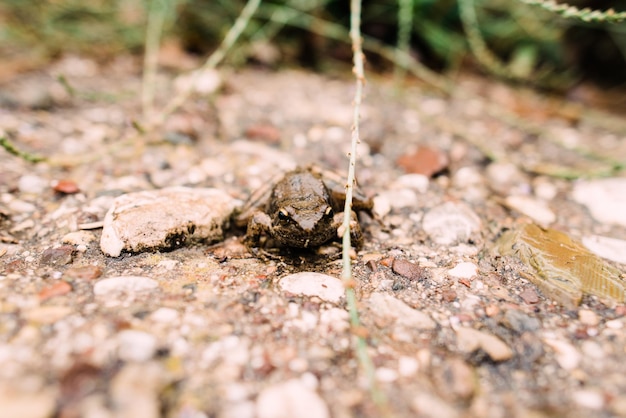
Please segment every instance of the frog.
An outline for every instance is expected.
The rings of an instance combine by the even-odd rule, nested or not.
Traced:
[[[235,220],[236,225],[247,228],[244,243],[249,247],[260,247],[263,237],[271,238],[277,246],[304,249],[318,247],[337,239],[344,219],[345,185],[339,175],[313,166],[299,167],[274,179],[256,192],[252,194]],[[350,228],[353,245],[359,249],[363,242],[362,232],[355,211],[366,211],[371,213],[373,201],[354,189]]]

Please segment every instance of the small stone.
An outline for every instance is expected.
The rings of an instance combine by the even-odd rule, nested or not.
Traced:
[[[44,251],[41,256],[40,263],[41,265],[56,266],[61,266],[69,264],[72,262],[72,257],[74,252],[74,248],[68,245],[64,245],[57,248],[49,248]]]
[[[602,223],[626,226],[626,194],[626,178],[609,178],[605,179],[582,181],[575,184],[573,191],[573,197],[575,201],[587,207],[593,218]]]
[[[95,283],[93,288],[95,296],[104,296],[113,295],[117,293],[126,293],[131,294],[149,291],[158,288],[158,282],[150,278],[139,276],[117,276],[119,277],[114,277],[103,279]]]
[[[192,239],[214,242],[223,239],[223,229],[227,224],[237,201],[221,190],[177,187],[125,194],[115,199],[105,217],[100,245],[103,253],[116,258],[124,250],[135,252],[177,248]]]
[[[604,406],[605,402],[604,397],[602,393],[596,390],[588,389],[582,389],[576,391],[572,394],[572,398],[576,404],[582,407],[597,411],[601,410]]]
[[[379,218],[383,218],[390,213],[391,209],[391,204],[389,199],[387,196],[379,194],[373,198],[373,207],[372,212]]]
[[[153,321],[163,323],[172,323],[178,320],[179,314],[177,310],[170,308],[160,307],[149,316]]]
[[[425,214],[422,222],[422,226],[424,230],[435,243],[442,245],[449,245],[468,241],[474,233],[478,232],[482,228],[480,218],[467,205],[459,202],[448,202],[435,207]]]
[[[279,286],[281,290],[295,295],[316,296],[325,301],[335,303],[339,303],[344,296],[345,290],[342,281],[332,276],[319,273],[311,272],[302,272],[294,274],[288,275],[280,279]]]
[[[593,311],[586,309],[581,309],[578,313],[579,319],[582,324],[590,326],[596,326],[598,325],[600,321],[598,315],[596,315]]]
[[[368,300],[368,304],[373,313],[377,316],[383,319],[388,319],[401,326],[413,330],[430,330],[436,328],[436,323],[426,314],[412,308],[400,300],[388,294],[380,292],[373,292]]]
[[[416,191],[421,194],[426,193],[428,189],[429,185],[429,178],[422,174],[406,174],[399,177],[394,181],[393,186],[400,186],[397,188],[407,188],[412,189]]]
[[[54,297],[66,294],[72,291],[72,286],[68,283],[64,281],[58,281],[52,285],[45,288],[38,293],[38,298],[40,302],[47,300]]]
[[[582,237],[582,244],[593,253],[603,258],[622,264],[626,264],[626,240],[622,240],[613,238],[595,235]]]
[[[557,363],[565,370],[572,370],[578,367],[582,358],[582,356],[578,350],[571,344],[565,341],[552,338],[547,338],[543,341],[554,350]]]
[[[401,356],[398,360],[398,372],[401,376],[405,377],[409,377],[414,375],[418,372],[419,368],[419,362],[415,358],[407,356]]]
[[[420,280],[423,276],[423,269],[417,264],[404,259],[394,259],[392,266],[392,270],[393,272],[413,281]]]
[[[429,177],[446,169],[449,163],[447,155],[441,151],[430,147],[421,146],[412,154],[405,154],[399,157],[396,163],[408,173],[415,173],[424,175]]]
[[[518,310],[514,309],[510,309],[505,312],[504,317],[504,325],[516,332],[516,333],[521,334],[525,332],[535,332],[541,328],[541,322],[536,318],[531,317],[528,315]]]
[[[529,217],[542,226],[548,226],[556,221],[556,215],[548,206],[545,202],[535,199],[534,197],[521,195],[516,195],[512,196],[507,196],[504,203],[510,208],[515,210],[520,213]]]
[[[523,299],[525,303],[530,304],[535,304],[539,302],[539,297],[535,289],[528,287],[527,287],[518,295]]]
[[[40,306],[28,311],[24,312],[24,317],[29,321],[41,324],[52,324],[67,316],[74,311],[70,306]]]
[[[17,388],[13,378],[10,382],[6,381],[0,385],[0,416],[8,418],[10,417],[31,418],[45,418],[55,416],[57,403],[57,390],[52,388],[44,388],[36,390],[27,391]]]
[[[293,379],[285,382],[274,384],[261,391],[258,397],[256,407],[257,418],[327,418],[331,416],[328,407],[320,396],[313,390],[308,387],[299,379]]]
[[[411,402],[411,408],[419,418],[457,418],[461,416],[450,403],[445,401],[435,394],[432,393],[421,392],[414,396]]]
[[[155,362],[127,363],[112,378],[108,388],[107,401],[111,406],[115,417],[124,418],[138,417],[145,418],[160,418],[162,414],[162,397],[169,382],[167,377],[161,366]],[[106,414],[103,416],[111,416]]]
[[[248,139],[261,141],[270,144],[279,144],[281,135],[280,131],[277,127],[271,124],[267,123],[260,123],[253,125],[249,126],[245,131],[245,135]]]
[[[49,181],[36,175],[28,174],[23,176],[19,180],[18,184],[18,188],[22,193],[35,194],[41,194],[49,187],[50,183]]]
[[[93,233],[84,230],[82,231],[71,232],[62,237],[61,241],[66,244],[77,245],[75,246],[83,245],[87,246],[91,242],[95,241],[96,237]]]
[[[88,266],[73,267],[69,269],[64,272],[64,276],[70,279],[89,280],[94,280],[102,275],[102,270],[100,267],[92,265],[86,265]]]
[[[118,348],[118,354],[121,359],[126,361],[139,362],[147,361],[152,358],[156,350],[157,345],[157,341],[156,337],[146,332],[135,330],[123,330],[117,334]]]
[[[215,92],[222,85],[222,80],[218,71],[211,69],[199,69],[178,76],[174,81],[174,86],[177,92],[189,91],[202,96],[206,96]]]
[[[54,191],[59,193],[66,194],[74,194],[80,192],[78,185],[74,181],[68,180],[61,180],[59,181],[54,181],[52,184]]]
[[[461,352],[468,353],[472,353],[478,349],[482,349],[490,357],[492,361],[498,362],[508,360],[513,357],[513,352],[510,347],[497,337],[485,332],[465,327],[460,327],[456,330],[457,340],[457,344]]]
[[[472,398],[476,390],[476,377],[473,369],[464,361],[456,356],[448,359],[438,368],[433,371],[433,377],[435,382],[439,388],[438,392],[443,394],[452,401],[461,400],[466,401]]]
[[[463,262],[458,264],[452,269],[448,270],[448,275],[453,276],[451,277],[470,279],[475,276],[476,276],[478,268],[474,263],[468,262]]]
[[[442,292],[442,298],[445,302],[449,303],[453,302],[457,299],[457,295],[456,291],[449,289],[447,289]]]

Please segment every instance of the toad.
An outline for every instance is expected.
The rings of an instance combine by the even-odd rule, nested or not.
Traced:
[[[263,237],[271,238],[278,246],[300,248],[318,247],[339,237],[338,230],[343,222],[343,212],[345,201],[345,188],[338,175],[320,170],[316,167],[305,167],[288,172],[276,182],[270,182],[267,186],[252,194],[235,221],[238,226],[248,225],[244,243],[251,247],[259,247]],[[355,190],[353,194],[353,211],[371,211],[373,204],[372,200],[365,197]],[[362,233],[355,213],[353,212],[350,227],[353,245],[358,248],[362,243]]]

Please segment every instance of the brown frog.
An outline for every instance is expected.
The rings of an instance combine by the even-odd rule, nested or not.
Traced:
[[[287,173],[278,182],[272,182],[252,195],[235,221],[240,226],[247,226],[247,232],[244,241],[248,246],[258,247],[262,236],[271,237],[278,246],[301,248],[317,247],[338,237],[338,228],[343,224],[343,212],[345,201],[345,189],[340,177],[333,173],[323,172],[316,167],[297,168]],[[371,211],[373,202],[355,191],[353,201],[353,210]],[[353,213],[350,227],[352,241],[357,248],[362,244],[362,234],[355,214]]]

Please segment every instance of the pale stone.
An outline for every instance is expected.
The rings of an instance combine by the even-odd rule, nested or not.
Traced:
[[[167,189],[144,191],[122,195],[115,199],[105,218],[100,245],[103,253],[116,258],[124,250],[135,252],[176,248],[191,240],[199,240],[214,242],[223,239],[223,229],[227,224],[237,201],[223,191],[216,189],[197,189],[182,187],[172,187]]]
[[[299,379],[294,379],[273,385],[261,391],[257,399],[256,410],[258,418],[327,418],[331,416],[328,407],[322,398],[314,391],[309,388]]]
[[[119,293],[136,293],[154,290],[154,289],[158,288],[158,282],[150,278],[139,276],[116,276],[118,277],[105,278],[95,283],[93,289],[95,296],[104,296]]]
[[[478,268],[474,263],[468,262],[463,262],[458,264],[452,269],[448,270],[448,275],[453,277],[460,278],[464,278],[469,279],[476,276]]]
[[[575,201],[586,206],[595,220],[604,223],[626,226],[626,178],[608,178],[605,179],[582,181],[575,184],[573,191],[573,197]]]
[[[310,272],[301,272],[286,276],[280,279],[279,284],[280,289],[284,292],[288,292],[295,295],[316,296],[325,301],[335,303],[339,303],[344,296],[345,290],[341,281],[334,277],[320,273]]]

